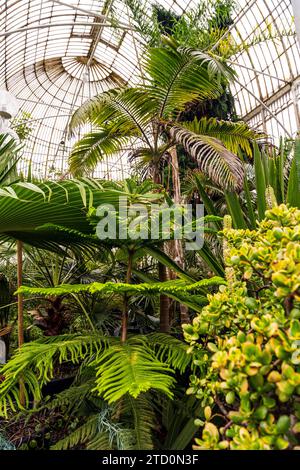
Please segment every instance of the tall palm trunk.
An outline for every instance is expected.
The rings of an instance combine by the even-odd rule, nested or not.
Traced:
[[[173,199],[175,204],[181,204],[182,200],[181,193],[181,189],[179,168],[177,152],[175,145],[169,151],[171,157],[172,173],[173,193],[174,191]],[[173,255],[172,258],[183,270],[185,267],[184,252],[182,240],[173,240],[170,247]],[[188,308],[184,305],[180,304],[180,316],[181,324],[190,323],[190,318],[188,312]],[[170,271],[170,279],[176,279],[176,274]]]

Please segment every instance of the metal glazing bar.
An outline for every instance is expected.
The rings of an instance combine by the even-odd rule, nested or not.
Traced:
[[[49,0],[49,1],[60,5],[65,6],[74,10],[85,14],[85,15],[97,18],[104,20],[108,20],[109,22],[109,18],[106,17],[106,15],[100,14],[95,13],[81,7],[73,5],[68,4],[60,0]],[[123,26],[125,27],[129,26],[124,23],[120,22],[118,24]]]
[[[235,79],[236,84],[237,83],[244,89],[261,104],[262,107],[268,111],[268,112],[274,119],[284,131],[288,137],[292,139],[293,138],[292,134],[288,131],[282,123],[268,106],[258,97],[246,86],[243,84],[237,79]]]
[[[226,59],[227,62],[231,64],[245,69],[251,71],[256,73],[254,74],[258,74],[266,76],[270,78],[275,79],[279,81],[283,82],[287,84],[290,82],[270,74],[254,68],[240,64],[240,63]]]
[[[109,23],[97,23],[85,22],[81,22],[73,21],[75,22],[65,23],[52,23],[40,25],[26,27],[8,31],[1,33],[0,32],[0,37],[5,37],[9,36],[13,34],[25,32],[30,30],[39,29],[43,29],[53,27],[62,27],[78,25],[79,26],[88,26],[92,27],[97,26],[113,28],[124,30],[131,30],[131,28],[127,27],[120,26],[116,26]]]

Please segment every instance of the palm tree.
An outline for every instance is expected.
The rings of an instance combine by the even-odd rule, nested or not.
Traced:
[[[167,46],[149,49],[143,62],[143,85],[138,87],[122,87],[101,94],[84,103],[73,115],[70,124],[70,133],[89,122],[94,128],[75,144],[69,159],[71,173],[76,176],[94,169],[98,162],[131,146],[131,153],[149,167],[148,171],[156,183],[161,183],[161,166],[168,156],[170,149],[177,145],[182,145],[189,156],[197,161],[199,166],[214,182],[232,190],[240,190],[243,182],[243,168],[240,160],[232,151],[232,132],[239,141],[238,147],[245,149],[249,148],[249,140],[255,138],[255,133],[250,131],[247,126],[238,125],[224,131],[224,127],[215,122],[213,130],[207,120],[201,120],[198,126],[202,133],[197,132],[197,125],[192,129],[184,122],[177,122],[186,105],[194,100],[201,101],[218,97],[223,90],[221,81],[233,79],[233,71],[220,61],[200,51],[179,47],[168,40]]]
[[[142,64],[143,85],[136,87],[123,87],[106,92],[84,103],[73,115],[70,124],[70,133],[89,122],[94,129],[76,143],[71,153],[69,161],[71,174],[78,175],[93,170],[98,162],[129,147],[131,157],[138,161],[138,167],[143,168],[146,175],[152,177],[155,183],[162,183],[162,170],[167,160],[172,167],[173,185],[176,190],[175,201],[180,203],[180,186],[176,148],[180,144],[189,156],[197,162],[199,168],[215,183],[230,191],[240,191],[243,185],[243,165],[236,153],[241,149],[251,155],[251,147],[248,143],[257,136],[244,124],[238,123],[225,126],[223,122],[203,118],[192,123],[179,122],[181,114],[190,102],[216,98],[224,91],[224,81],[228,83],[234,76],[233,72],[229,67],[213,57],[200,51],[180,47],[169,39],[165,39],[166,47],[157,47],[149,49]],[[161,302],[161,324],[163,332],[168,330],[168,307],[166,299],[162,295]],[[180,243],[177,244],[175,256],[183,266],[183,251]],[[160,280],[165,281],[167,277],[164,267],[160,267]]]

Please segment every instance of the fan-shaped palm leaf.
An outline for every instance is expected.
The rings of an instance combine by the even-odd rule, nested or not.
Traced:
[[[76,245],[81,249],[86,245],[103,246],[100,240],[94,236],[95,232],[87,217],[88,209],[93,206],[97,207],[102,204],[111,204],[118,208],[120,195],[127,196],[127,192],[120,190],[105,188],[98,181],[85,179],[83,181],[75,180],[70,181],[35,183],[18,183],[0,189],[0,240],[18,239],[35,246],[52,250],[56,250],[60,244],[65,246]]]

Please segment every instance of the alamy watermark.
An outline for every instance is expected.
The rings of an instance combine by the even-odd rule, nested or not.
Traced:
[[[119,201],[118,208],[111,204],[106,204],[98,206],[96,215],[99,219],[96,229],[96,233],[99,239],[103,240],[107,239],[112,240],[161,240],[184,240],[186,249],[189,250],[198,250],[203,247],[204,239],[204,208],[203,204],[191,205],[193,204],[129,204],[126,197],[120,197]]]

